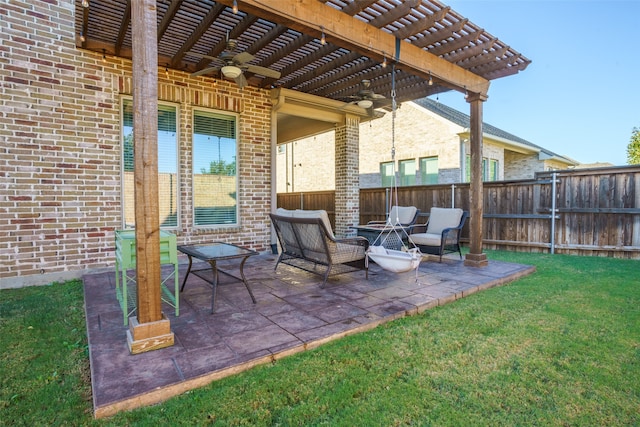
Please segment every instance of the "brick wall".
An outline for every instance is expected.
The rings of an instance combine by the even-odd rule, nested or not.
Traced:
[[[460,135],[464,129],[413,103],[406,103],[396,110],[395,136],[392,132],[392,115],[390,111],[382,118],[360,124],[359,173],[360,188],[375,188],[381,186],[380,163],[391,161],[391,148],[395,146],[396,172],[399,161],[414,159],[418,169],[421,157],[438,156],[439,184],[462,182],[464,164],[461,160],[469,149],[469,143]],[[293,142],[296,168],[291,167],[291,144],[287,144],[286,153],[277,156],[278,179],[277,188],[278,192],[303,192],[335,189],[335,160],[331,155],[335,141],[335,132],[330,132]],[[484,140],[483,149],[483,157],[498,160],[500,179],[504,177],[504,147]],[[285,185],[286,181],[295,183],[295,189]],[[420,172],[417,172],[416,183],[421,184]]]
[[[277,171],[277,192],[309,191],[313,189],[335,190],[335,131],[330,131],[322,134],[285,144],[280,149],[276,157]]]
[[[132,94],[131,61],[78,49],[75,45],[74,0],[0,1],[0,187],[0,289],[76,278],[88,270],[114,267],[114,230],[122,226],[120,146],[120,96]],[[246,87],[242,92],[231,82],[201,78],[190,79],[188,73],[169,70],[168,77],[160,66],[159,79],[159,100],[179,104],[179,193],[182,217],[176,232],[179,243],[223,240],[263,251],[270,246],[270,228],[268,218],[271,197],[270,154],[270,103],[267,91]],[[192,225],[191,121],[193,109],[200,107],[235,113],[239,116],[239,150],[238,154],[240,226],[217,229],[195,229]]]
[[[511,180],[524,179],[529,179],[533,177],[536,172],[543,171],[543,165],[537,159],[539,154],[525,154],[508,151],[505,154],[505,170],[504,174],[506,178]]]

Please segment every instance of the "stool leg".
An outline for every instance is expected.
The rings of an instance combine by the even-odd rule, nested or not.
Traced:
[[[182,286],[180,290],[181,292],[183,291],[186,284],[187,279],[190,273],[192,265],[192,259],[191,255],[188,255],[189,264],[188,267],[187,272],[183,281],[183,282]]]
[[[174,279],[175,287],[174,285],[175,305],[175,314],[177,318],[179,315],[179,287],[178,268],[178,264],[177,261],[174,265]]]
[[[121,306],[123,311],[124,321],[124,326],[128,325],[128,282],[128,278],[126,273],[126,269],[123,269],[122,272],[122,302]]]

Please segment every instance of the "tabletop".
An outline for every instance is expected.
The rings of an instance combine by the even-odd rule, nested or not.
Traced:
[[[247,256],[257,255],[258,252],[235,245],[222,242],[193,245],[181,245],[176,248],[183,253],[204,261],[229,259]]]

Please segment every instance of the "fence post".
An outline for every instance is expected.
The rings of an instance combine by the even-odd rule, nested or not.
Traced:
[[[303,210],[304,210],[304,196],[302,192],[300,194],[300,209]]]
[[[556,206],[556,190],[557,176],[556,172],[553,172],[552,177],[551,183],[552,187],[552,195],[551,218],[551,224],[550,253],[554,255],[555,239],[555,228]]]
[[[390,213],[390,190],[389,188],[385,188],[385,218],[389,218],[388,217]]]
[[[455,184],[452,184],[451,187],[451,208],[455,208]]]

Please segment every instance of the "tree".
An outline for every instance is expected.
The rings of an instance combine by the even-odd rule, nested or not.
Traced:
[[[634,127],[632,133],[631,139],[629,144],[627,148],[627,162],[631,165],[636,164],[640,164],[640,128]]]
[[[222,175],[229,176],[234,176],[236,173],[236,164],[235,160],[232,162],[228,163],[224,160],[214,161],[210,162],[209,171],[205,168],[201,168],[201,173],[204,174]]]

